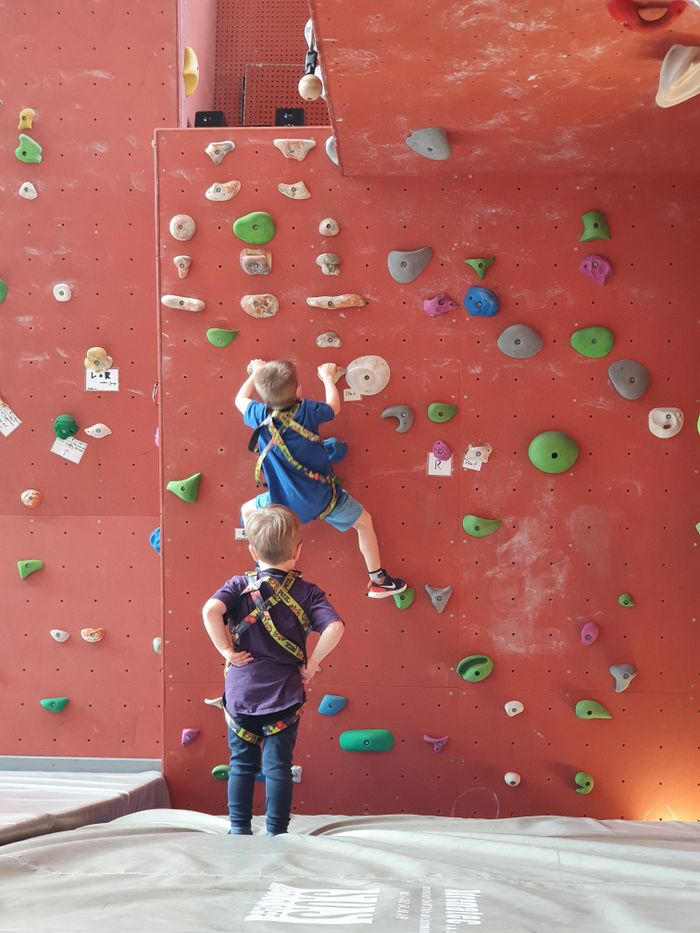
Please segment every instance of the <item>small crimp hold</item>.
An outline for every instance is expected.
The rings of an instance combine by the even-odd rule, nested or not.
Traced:
[[[33,200],[38,197],[38,193],[33,183],[31,182],[22,182],[18,191],[19,196],[28,200]]]
[[[577,793],[583,795],[589,795],[594,788],[595,781],[592,775],[586,772],[576,772],[574,778],[574,782],[579,786],[575,789]]]
[[[521,775],[516,772],[507,772],[504,776],[504,782],[509,786],[513,787],[518,786],[521,782]]]
[[[635,602],[631,594],[627,593],[623,593],[618,596],[618,603],[622,606],[628,608],[635,606]]]
[[[325,140],[325,148],[327,156],[334,165],[339,166],[339,158],[337,148],[337,141],[335,136],[331,135]]]
[[[436,460],[445,461],[449,460],[453,456],[453,452],[445,442],[441,440],[438,440],[432,445],[431,452],[433,456]]]
[[[415,597],[415,589],[411,587],[407,587],[404,591],[393,595],[394,602],[399,610],[406,610],[413,604]]]
[[[62,711],[67,705],[69,701],[69,697],[56,697],[52,698],[48,698],[40,699],[40,705],[45,709],[52,712]]]
[[[231,180],[227,182],[217,182],[212,184],[205,192],[206,199],[215,202],[222,202],[231,200],[240,192],[242,184],[240,180]]]
[[[67,631],[56,629],[51,629],[50,632],[51,637],[56,641],[60,643],[63,643],[70,639],[70,635]]]
[[[497,314],[500,307],[500,303],[497,294],[489,289],[478,286],[472,286],[468,290],[464,300],[464,305],[470,316],[480,316],[489,317]]]
[[[91,347],[86,352],[84,363],[85,368],[90,371],[96,373],[104,373],[112,367],[113,362],[113,358],[109,356],[104,348],[100,347]]]
[[[432,746],[434,752],[439,753],[443,749],[447,742],[450,736],[444,736],[440,738],[436,738],[431,736],[427,734],[423,734],[423,740]]]
[[[611,239],[611,234],[609,225],[606,217],[602,212],[594,211],[590,211],[581,215],[581,219],[585,228],[579,238],[579,242],[587,242],[600,239],[607,240]]]
[[[17,566],[20,578],[23,580],[27,578],[34,573],[44,568],[44,563],[40,560],[32,559],[30,560],[21,560],[17,562]]]
[[[488,269],[495,262],[495,257],[480,258],[473,258],[465,259],[464,262],[470,266],[477,274],[482,281],[485,277]]]
[[[491,675],[494,665],[492,659],[487,656],[479,655],[473,655],[463,658],[457,665],[456,672],[463,680],[471,682],[481,682]]]
[[[576,705],[575,710],[577,717],[583,719],[611,719],[612,717],[609,711],[598,701],[588,699],[579,701]]]
[[[449,295],[444,292],[440,292],[432,298],[423,300],[423,310],[429,317],[436,317],[457,310],[459,306]]]
[[[172,237],[180,241],[188,241],[196,234],[196,223],[190,215],[183,214],[179,214],[172,217],[169,224],[169,230]]]
[[[161,552],[161,531],[160,527],[156,527],[151,533],[149,537],[149,542],[151,546],[156,552],[159,556]]]
[[[588,646],[592,644],[597,640],[599,633],[599,627],[597,623],[593,621],[588,621],[582,628],[580,634],[580,639],[583,645]]]
[[[18,160],[25,163],[36,164],[41,163],[42,159],[42,146],[36,141],[23,133],[19,135],[19,145],[15,150],[15,154]]]
[[[204,699],[204,703],[207,705],[223,709],[223,696],[217,696],[219,697],[209,699],[207,698]]]
[[[219,328],[209,328],[206,333],[207,338],[210,343],[215,346],[221,348],[225,347],[231,344],[238,335],[239,331]]]
[[[339,744],[341,749],[351,752],[386,752],[391,751],[394,745],[394,735],[390,730],[382,729],[361,729],[359,730],[349,730],[341,733],[339,737]]]
[[[202,475],[202,473],[198,472],[183,480],[176,480],[168,482],[166,489],[174,494],[186,502],[193,503],[197,500],[199,487]]]
[[[615,681],[615,693],[624,692],[630,685],[633,679],[637,676],[638,672],[637,668],[631,664],[618,664],[610,666],[609,670]]]
[[[311,139],[277,138],[273,140],[273,145],[281,152],[285,159],[290,159],[298,161],[303,161],[307,155],[316,145],[316,141]]]
[[[35,509],[40,506],[43,496],[40,490],[34,489],[30,489],[23,491],[20,495],[20,500],[24,506],[31,509]]]
[[[333,331],[328,331],[319,335],[316,339],[316,345],[321,348],[338,348],[342,347],[342,340],[339,334]]]
[[[271,273],[272,269],[272,253],[268,251],[259,249],[251,249],[243,248],[240,253],[240,261],[241,267],[246,274],[251,275],[267,275]]]
[[[155,654],[160,655],[162,650],[162,637],[158,636],[153,638],[152,643],[152,647]]]
[[[181,745],[186,746],[191,744],[196,741],[200,734],[200,730],[195,728],[183,728],[181,735]]]
[[[522,702],[518,700],[510,700],[505,703],[504,708],[507,715],[511,718],[521,714],[524,710],[524,706]]]
[[[178,309],[191,312],[200,312],[205,309],[206,303],[202,300],[191,297],[174,295],[168,295],[161,296],[161,304],[169,308]]]
[[[335,236],[339,234],[340,230],[340,225],[336,219],[329,217],[322,220],[319,225],[319,233],[325,236]]]
[[[497,531],[502,525],[501,520],[490,520],[470,514],[464,516],[462,523],[464,531],[471,536],[480,538],[489,536]]]
[[[53,286],[53,296],[57,302],[67,302],[71,300],[72,296],[72,291],[71,286],[66,283],[58,283]]]
[[[85,434],[98,439],[103,438],[112,434],[111,430],[105,423],[97,423],[87,428],[84,429]]]
[[[337,714],[344,709],[348,701],[346,697],[335,695],[327,694],[323,696],[318,708],[318,711],[321,715],[332,716]]]
[[[279,300],[273,294],[257,294],[253,295],[245,295],[241,298],[240,303],[242,310],[251,317],[258,319],[269,318],[275,316],[279,310]]]
[[[299,200],[311,198],[311,194],[307,187],[303,181],[299,181],[295,183],[289,184],[282,183],[278,184],[278,191],[282,194],[291,199]]]
[[[612,264],[604,257],[597,254],[592,254],[585,257],[581,262],[578,270],[601,286],[605,285],[612,274],[613,270]]]
[[[320,267],[323,274],[335,276],[339,275],[341,271],[340,269],[341,259],[337,254],[331,253],[322,253],[317,256],[316,260],[316,264]]]
[[[435,587],[425,584],[425,590],[433,606],[440,615],[446,608],[453,591],[453,586],[439,587]]]
[[[355,294],[345,294],[334,296],[320,296],[308,297],[306,300],[308,306],[334,310],[357,307],[364,307],[367,303],[366,299],[359,295]]]
[[[424,247],[417,250],[409,251],[390,251],[387,258],[388,271],[392,278],[400,284],[407,284],[415,280],[424,270],[432,258],[433,250],[429,247]]]
[[[392,418],[396,418],[398,423],[395,429],[396,433],[406,433],[412,425],[414,420],[414,411],[410,405],[395,405],[390,406],[383,410],[380,416],[383,419]]]
[[[23,108],[19,113],[19,120],[17,129],[20,130],[32,129],[34,119],[36,115],[36,111],[31,108]]]
[[[434,402],[429,405],[427,413],[430,420],[436,423],[445,423],[454,418],[458,411],[458,406],[450,403],[446,403]]]
[[[186,278],[189,272],[192,261],[192,257],[185,255],[181,255],[173,257],[173,262],[177,268],[179,278],[183,279]]]
[[[105,636],[105,630],[101,626],[96,628],[85,628],[81,630],[81,636],[83,640],[89,643],[97,643],[103,640]]]
[[[235,148],[235,143],[229,139],[224,141],[216,142],[212,142],[208,144],[204,151],[210,158],[215,165],[220,165],[226,155],[232,152]]]

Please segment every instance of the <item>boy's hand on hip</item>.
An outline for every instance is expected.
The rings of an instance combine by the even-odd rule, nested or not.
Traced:
[[[238,652],[231,650],[224,655],[228,664],[238,668],[246,665],[254,660],[253,655],[246,651]]]
[[[318,367],[318,374],[319,378],[323,383],[327,380],[335,381],[337,377],[337,364],[332,362],[326,363]]]

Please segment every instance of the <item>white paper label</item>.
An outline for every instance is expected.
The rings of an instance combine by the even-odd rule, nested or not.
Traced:
[[[446,460],[440,460],[433,455],[431,451],[428,454],[428,459],[427,472],[429,476],[451,476],[453,471],[453,456]]]
[[[22,422],[10,408],[6,405],[2,404],[0,407],[0,433],[7,438],[16,428],[20,426]]]
[[[236,527],[234,533],[234,539],[238,541],[239,540],[248,540],[246,532],[244,528]]]
[[[74,463],[80,463],[82,457],[88,445],[84,442],[79,440],[74,437],[71,437],[66,439],[56,438],[51,448],[51,452],[63,457],[65,459]]]
[[[463,469],[468,469],[477,471],[481,470],[482,464],[487,463],[493,450],[492,446],[487,444],[479,446],[473,445],[469,445],[462,463]]]
[[[462,466],[465,469],[480,471],[482,467],[483,461],[471,458],[467,455],[465,455]]]
[[[343,390],[343,397],[344,401],[350,402],[354,401],[358,401],[362,399],[362,394],[351,388],[347,388]]]
[[[119,390],[119,369],[111,369],[101,373],[95,373],[90,370],[85,370],[85,387],[86,391],[93,391],[102,392]]]

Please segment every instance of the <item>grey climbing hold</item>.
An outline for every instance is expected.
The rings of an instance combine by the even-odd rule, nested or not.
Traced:
[[[643,396],[649,385],[650,373],[644,365],[636,361],[628,359],[623,359],[611,364],[608,370],[608,374],[614,388],[624,399],[635,400]]]
[[[445,130],[441,128],[425,128],[414,131],[406,139],[407,145],[418,154],[430,160],[447,160],[451,155],[451,147]]]
[[[337,150],[337,142],[335,136],[331,136],[326,139],[325,147],[328,158],[337,166],[339,166],[339,160]]]
[[[401,284],[407,284],[415,280],[424,270],[432,258],[433,252],[431,247],[425,247],[412,251],[400,251],[396,250],[389,252],[387,260],[389,273],[394,280]]]
[[[316,339],[316,345],[321,348],[338,348],[342,347],[342,340],[339,334],[333,331],[328,331],[319,335]]]
[[[442,613],[446,608],[453,591],[452,586],[440,587],[435,587],[425,584],[425,590],[433,606],[438,613]]]
[[[506,328],[497,339],[497,347],[506,355],[515,359],[525,359],[535,356],[543,348],[543,339],[533,328],[523,324],[515,324]]]
[[[396,433],[404,433],[408,431],[412,425],[414,420],[414,410],[409,405],[394,405],[383,410],[380,417],[383,419],[392,418],[396,418],[398,422],[396,429]]]
[[[638,671],[634,665],[630,664],[618,664],[610,666],[609,670],[615,681],[615,692],[618,693],[625,691],[630,685],[632,681],[637,675]]]

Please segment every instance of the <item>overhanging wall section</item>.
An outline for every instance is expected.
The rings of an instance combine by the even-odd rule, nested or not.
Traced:
[[[697,819],[697,659],[693,656],[692,561],[697,555],[691,489],[695,402],[688,349],[697,279],[692,246],[698,231],[695,178],[648,177],[416,179],[343,178],[324,154],[325,129],[303,132],[318,143],[303,163],[285,161],[271,141],[280,130],[166,131],[157,134],[162,291],[205,299],[201,314],[161,309],[164,482],[203,472],[198,501],[190,504],[164,493],[166,770],[175,805],[225,811],[225,788],[211,779],[210,768],[228,759],[221,711],[203,704],[222,691],[222,666],[201,625],[200,607],[227,577],[250,568],[247,548],[232,539],[241,503],[255,494],[247,431],[231,402],[250,358],[290,357],[298,362],[305,394],[318,397],[317,365],[330,358],[342,364],[367,353],[385,356],[393,376],[385,393],[346,404],[329,432],[347,440],[351,451],[336,471],[345,485],[374,515],[387,568],[406,577],[417,596],[410,609],[364,599],[365,573],[353,532],[343,536],[319,522],[305,528],[302,570],[326,589],[347,623],[347,636],[312,684],[295,759],[305,769],[294,799],[299,812],[426,812],[464,816],[504,816],[548,812],[601,817]],[[248,277],[242,271],[231,221],[253,210],[270,211],[277,223],[271,276]],[[422,300],[444,290],[461,303],[469,285],[480,284],[463,259],[496,255],[484,284],[499,293],[502,310],[493,318],[468,317],[464,309],[432,320],[422,312]],[[533,436],[553,428],[568,432],[581,447],[574,469],[553,477],[534,469],[527,457]],[[608,383],[609,362],[631,356],[651,370],[651,386],[642,400],[625,402]],[[349,754],[339,750],[338,735],[347,728],[392,728],[397,742],[391,754]],[[400,287],[386,272],[387,251],[432,246],[434,258],[416,282]],[[527,323],[542,335],[545,348],[533,359],[514,361],[496,348],[498,334],[513,323]],[[611,357],[597,361],[578,355],[568,343],[572,330],[592,324],[608,325],[617,337]],[[660,441],[647,431],[647,411],[662,404],[683,408],[688,422],[678,437]],[[579,244],[582,211],[604,209],[612,225],[612,241]],[[494,658],[494,673],[483,683],[463,682],[453,670],[460,658],[480,652]],[[281,312],[269,320],[254,320],[241,312],[240,297],[258,291],[278,295]],[[369,305],[339,313],[311,309],[307,295],[362,293]],[[455,451],[454,474],[446,479],[426,476],[427,451],[440,438]],[[610,257],[616,273],[604,288],[579,274],[579,262],[590,251]],[[391,404],[411,404],[417,414],[410,432],[398,435],[380,413]],[[504,521],[492,537],[471,539],[461,528],[465,513]],[[489,443],[495,452],[480,473],[460,468],[467,445]],[[197,235],[185,245],[171,239],[167,223],[178,212],[197,221]],[[214,204],[203,197],[211,183],[233,178],[243,183],[235,200]],[[576,702],[589,697],[606,705],[613,719],[584,722],[573,713]],[[629,662],[640,671],[627,693],[615,694],[609,665]],[[431,423],[425,411],[433,401],[458,403],[459,415],[447,424]],[[347,709],[330,719],[315,712],[324,692],[348,696]],[[216,168],[203,151],[210,140],[233,139],[237,148]],[[436,614],[423,585],[455,587],[447,611]],[[236,328],[240,333],[230,346],[218,350],[205,339],[209,327]],[[340,277],[324,277],[314,259],[330,249],[343,259]],[[276,187],[304,179],[312,195],[309,200],[288,201]],[[331,328],[342,334],[342,350],[319,350],[314,339]],[[574,793],[577,771],[591,772],[598,784],[589,797]],[[318,223],[326,216],[337,217],[342,233],[331,241],[318,235]],[[184,251],[193,257],[189,277],[179,281],[172,259]],[[583,646],[579,631],[591,619],[601,626],[596,644]],[[524,714],[508,719],[503,704],[514,698],[524,702]],[[423,740],[424,734],[450,738],[438,755]],[[181,730],[200,728],[198,741],[183,748]],[[512,770],[523,775],[519,788],[506,787],[502,776]],[[626,591],[634,595],[636,608],[621,608],[616,597]]]

